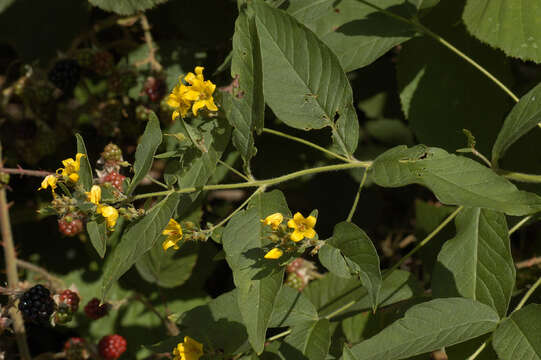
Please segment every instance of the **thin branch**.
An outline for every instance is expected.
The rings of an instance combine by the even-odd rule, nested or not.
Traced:
[[[145,297],[140,294],[135,294],[134,298],[138,301],[142,303],[145,307],[155,314],[162,322],[167,331],[170,336],[177,336],[180,332],[180,331],[174,322],[171,321],[167,318],[162,315]]]
[[[541,284],[541,276],[532,286],[526,293],[522,298],[519,303],[513,311],[512,313],[513,313],[521,309],[525,304],[530,297]]]
[[[48,175],[54,174],[53,172],[38,170],[26,170],[19,166],[18,168],[0,168],[0,172],[4,173],[13,174],[24,176],[44,177]]]
[[[218,163],[225,167],[229,170],[237,175],[247,181],[250,181],[250,178],[249,178],[245,175],[231,166],[225,162],[221,160],[218,160]]]
[[[152,69],[158,72],[162,72],[163,66],[159,62],[156,57],[156,55],[158,48],[154,43],[153,38],[151,32],[151,27],[149,23],[148,19],[144,13],[142,13],[138,16],[144,33],[144,39],[149,51],[148,56],[140,61],[135,62],[134,66],[139,67],[150,63],[151,69]]]
[[[360,195],[361,192],[367,177],[368,169],[365,169],[364,172],[363,176],[356,194],[353,204],[346,221],[351,223],[351,220],[356,210],[359,201]]]
[[[25,261],[21,259],[16,259],[16,263],[17,267],[23,268],[41,275],[55,288],[61,289],[65,287],[63,280],[51,274],[41,267],[32,263]]]
[[[528,268],[536,265],[541,264],[541,257],[534,257],[523,261],[517,262],[515,265],[517,269],[519,269]]]
[[[510,235],[514,233],[516,231],[526,223],[533,217],[531,215],[525,217],[516,224],[509,230],[508,234]]]
[[[150,181],[156,184],[165,189],[169,189],[169,187],[164,183],[156,179],[150,175],[146,175],[146,178]]]

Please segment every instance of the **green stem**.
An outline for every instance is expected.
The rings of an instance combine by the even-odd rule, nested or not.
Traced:
[[[146,178],[157,185],[163,188],[168,189],[170,188],[165,184],[154,178],[150,175],[147,175]]]
[[[524,306],[526,302],[533,293],[541,284],[541,276],[534,284],[526,293],[520,301],[519,303],[513,311],[514,312],[518,311],[519,310]]]
[[[525,217],[516,224],[509,230],[508,234],[510,235],[512,234],[525,224],[528,221],[533,217],[531,215]]]
[[[541,183],[541,175],[530,174],[515,172],[508,171],[502,170],[498,170],[498,173],[502,175],[506,178],[512,180],[520,182],[535,183]]]
[[[346,162],[350,162],[350,160],[342,156],[324,148],[318,145],[304,139],[287,134],[274,130],[266,128],[263,128],[263,132],[271,134],[292,140],[303,144],[318,150],[330,156],[335,158]]]
[[[263,186],[264,187],[260,187],[255,191],[237,208],[230,214],[225,218],[217,224],[206,230],[204,231],[211,233],[216,229],[222,226],[247,205],[254,196],[263,191],[264,191],[265,187]]]
[[[353,204],[346,221],[351,223],[351,220],[357,208],[361,192],[367,177],[368,169],[365,169],[363,176],[356,194]]]
[[[229,170],[237,175],[243,179],[247,181],[250,181],[250,179],[245,175],[231,166],[225,162],[221,161],[223,160],[218,160],[218,163],[225,167]]]
[[[479,347],[467,360],[472,360],[476,359],[479,354],[483,351],[491,340],[491,337],[490,337],[480,346]]]
[[[325,172],[336,171],[358,168],[367,168],[371,166],[372,162],[370,161],[356,161],[350,163],[325,166],[302,170],[275,178],[262,180],[249,181],[242,183],[208,185],[200,187],[192,187],[175,190],[156,192],[137,195],[131,198],[131,200],[135,200],[152,197],[168,195],[172,193],[189,193],[199,191],[245,188],[252,187],[271,186],[300,177],[307,175]]]
[[[292,331],[293,330],[289,329],[282,332],[267,339],[267,342],[270,342],[278,339],[282,337],[284,337],[290,334]]]
[[[516,102],[518,102],[519,98],[499,80],[482,66],[437,34],[418,22],[406,18],[391,12],[369,2],[364,0],[357,0],[362,3],[375,9],[395,19],[413,26],[426,35],[432,38],[453,52],[467,62],[473,66],[499,87]]]

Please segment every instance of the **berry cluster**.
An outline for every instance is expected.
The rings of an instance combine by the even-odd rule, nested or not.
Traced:
[[[57,311],[55,315],[55,322],[59,324],[63,324],[71,321],[73,315],[77,310],[79,305],[80,299],[78,294],[66,288],[58,297],[58,302]]]
[[[49,80],[58,88],[62,90],[67,93],[71,92],[75,87],[79,81],[81,73],[81,68],[76,60],[70,59],[64,59],[56,62],[55,64],[49,73]]]
[[[108,183],[115,187],[118,190],[122,192],[122,184],[124,180],[126,177],[115,171],[108,173],[102,180],[103,183]]]
[[[83,228],[83,223],[81,219],[77,215],[72,213],[73,214],[68,214],[59,219],[58,222],[59,231],[64,235],[72,237],[82,232]]]
[[[94,320],[98,319],[107,315],[108,313],[108,305],[104,304],[100,306],[100,301],[96,298],[92,298],[87,304],[84,308],[85,314],[90,318]]]
[[[39,284],[31,288],[22,295],[18,307],[26,321],[35,323],[41,325],[45,325],[49,324],[50,317],[55,309],[55,303],[48,289]]]
[[[100,356],[107,360],[113,360],[117,359],[126,351],[127,347],[127,341],[120,335],[114,334],[105,336],[99,341],[98,347]]]
[[[73,337],[68,339],[64,345],[64,350],[65,356],[67,360],[84,360],[88,358],[88,351],[87,353],[84,339],[77,337]]]
[[[144,85],[144,90],[147,95],[152,102],[156,102],[162,99],[165,94],[166,90],[166,85],[164,81],[160,79],[150,76],[146,81]]]
[[[123,161],[122,152],[120,148],[115,144],[114,143],[110,143],[105,146],[103,151],[101,155],[105,162],[114,165],[122,161]]]

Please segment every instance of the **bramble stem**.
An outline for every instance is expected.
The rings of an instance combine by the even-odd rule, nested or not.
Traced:
[[[243,179],[247,181],[250,181],[250,179],[245,175],[222,160],[218,160],[218,163],[225,167],[229,170]]]
[[[346,162],[350,162],[350,160],[342,156],[324,148],[318,145],[304,139],[287,134],[273,129],[263,128],[263,132],[271,134],[292,140],[303,144],[313,148],[322,152],[330,156],[335,158]]]
[[[14,290],[18,285],[18,278],[16,262],[16,256],[10,220],[5,186],[0,186],[0,225],[4,249],[4,254],[6,266],[6,271],[8,283],[8,288]],[[24,360],[30,360],[31,358],[27,342],[24,322],[21,314],[16,307],[9,307],[9,313],[13,322],[13,326],[20,357]],[[1,151],[1,146],[0,149],[0,168],[2,164]],[[14,304],[18,304],[18,300],[15,300]]]
[[[325,172],[336,171],[358,168],[368,168],[372,165],[372,161],[356,161],[349,163],[325,166],[307,169],[295,172],[271,179],[249,181],[242,183],[207,185],[200,187],[192,187],[175,190],[156,192],[137,195],[131,198],[131,200],[135,200],[158,196],[165,196],[174,193],[189,193],[199,191],[245,188],[254,187],[271,186],[300,177],[307,175]]]
[[[426,35],[432,38],[453,52],[478,70],[499,87],[516,102],[518,102],[519,98],[499,80],[487,70],[467,55],[458,49],[446,40],[420,23],[406,18],[382,8],[367,1],[363,0],[357,0],[362,3],[375,9],[390,17],[413,26]]]
[[[351,223],[351,220],[356,210],[359,201],[360,195],[361,192],[367,177],[368,169],[365,169],[363,176],[356,194],[353,204],[346,221]]]
[[[0,168],[0,172],[3,173],[22,175],[30,176],[43,177],[47,176],[48,175],[54,174],[53,172],[38,170],[28,170],[20,168],[15,169],[13,168]]]

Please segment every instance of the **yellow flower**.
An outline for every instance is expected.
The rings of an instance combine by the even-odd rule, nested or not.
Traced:
[[[308,216],[306,219],[301,213],[297,212],[292,219],[287,222],[288,227],[293,228],[294,230],[290,237],[295,243],[301,240],[305,237],[308,238],[312,238],[316,236],[316,232],[313,228],[316,223],[316,218],[313,216]]]
[[[116,224],[116,222],[119,216],[118,210],[115,208],[111,206],[107,205],[98,205],[97,209],[97,213],[102,215],[105,218],[107,223],[107,227],[111,230],[113,230]]]
[[[182,239],[183,235],[181,225],[173,219],[171,218],[166,228],[162,231],[162,235],[166,235],[167,236],[166,240],[162,244],[163,249],[164,251],[173,246],[176,251],[180,247],[176,244]]]
[[[56,172],[62,176],[62,177],[67,178],[73,182],[77,182],[79,178],[78,174],[80,167],[81,158],[85,156],[85,155],[81,153],[76,153],[76,160],[69,158],[62,161],[64,168],[59,168]]]
[[[191,85],[190,90],[187,96],[193,100],[192,112],[196,117],[199,110],[206,107],[210,111],[217,111],[218,109],[214,102],[213,96],[212,96],[217,86],[209,80],[205,81],[203,74],[204,67],[199,66],[195,68],[195,75],[191,72],[186,75],[184,79]]]
[[[191,99],[189,95],[190,90],[185,84],[179,83],[173,90],[169,96],[167,100],[167,104],[171,107],[176,109],[173,113],[172,118],[173,120],[180,115],[183,117],[185,117],[191,106]],[[191,96],[193,97],[193,93]]]
[[[187,336],[184,337],[184,342],[178,344],[173,350],[173,356],[174,354],[173,360],[198,360],[203,354],[203,345],[195,340]]]
[[[57,178],[55,175],[47,175],[43,180],[40,187],[39,186],[38,190],[46,189],[50,186],[53,196],[55,196],[55,190],[57,187],[57,185],[56,184],[58,179]]]
[[[90,192],[86,192],[87,197],[88,201],[89,201],[97,205],[99,205],[99,203],[101,199],[101,187],[97,185],[93,185]]]
[[[270,225],[273,230],[276,230],[283,220],[283,215],[280,213],[275,213],[268,216],[263,220],[260,221],[269,227]]]
[[[274,248],[265,254],[264,258],[267,259],[277,259],[279,258],[283,255],[283,251],[281,249],[277,248]]]

